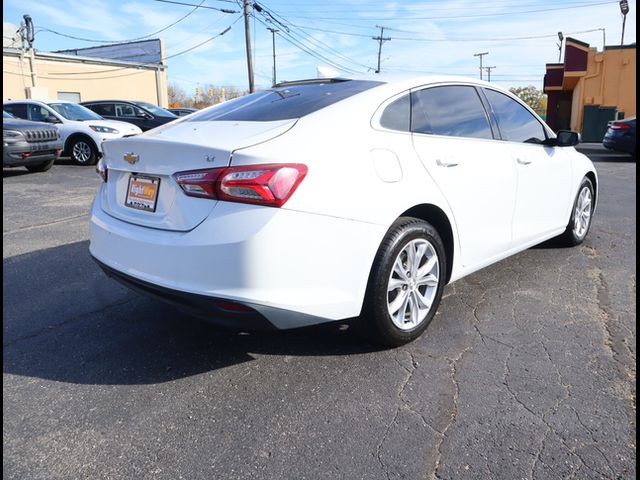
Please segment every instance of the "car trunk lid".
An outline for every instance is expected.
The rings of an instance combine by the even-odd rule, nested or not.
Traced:
[[[185,231],[192,230],[206,218],[218,202],[214,200],[186,196],[172,176],[177,172],[224,167],[229,166],[233,150],[261,143],[284,133],[295,124],[295,119],[270,122],[176,122],[133,137],[111,140],[103,142],[104,160],[108,169],[108,179],[106,188],[103,193],[102,203],[104,211],[115,218],[138,225],[166,230]]]

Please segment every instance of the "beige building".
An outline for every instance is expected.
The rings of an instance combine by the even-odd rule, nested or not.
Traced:
[[[37,99],[59,99],[77,102],[102,99],[117,99],[149,102],[164,107],[168,107],[168,100],[166,66],[161,61],[144,63],[97,57],[98,52],[87,49],[71,51],[76,54],[43,52],[32,49],[23,50],[18,48],[3,47],[3,100],[32,98]],[[164,57],[161,46],[160,59]]]

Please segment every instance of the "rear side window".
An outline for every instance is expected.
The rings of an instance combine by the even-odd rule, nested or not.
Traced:
[[[255,93],[225,102],[192,116],[187,121],[273,121],[299,118],[321,109],[366,90],[381,84],[382,82],[351,80],[343,81],[329,81],[322,83],[293,84]]]
[[[542,125],[535,117],[535,116],[519,103],[508,96],[499,92],[489,89],[485,89],[484,91],[490,103],[497,120],[501,135],[504,140],[527,143],[542,143],[546,138],[545,130]]]
[[[101,116],[114,116],[114,104],[87,104],[85,106]]]
[[[3,110],[7,111],[13,115],[18,118],[27,119],[27,109],[26,104],[22,103],[16,104],[7,104],[3,105]]]
[[[492,139],[493,135],[481,100],[475,88],[470,86],[444,86],[428,88],[411,93],[412,128],[413,132],[448,136]]]
[[[395,130],[409,132],[410,130],[410,96],[408,94],[394,101],[386,107],[380,118],[380,125],[385,128]]]

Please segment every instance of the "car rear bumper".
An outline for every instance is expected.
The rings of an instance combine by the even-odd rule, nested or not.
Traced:
[[[624,152],[629,153],[635,152],[636,144],[635,139],[629,135],[606,135],[604,138],[602,143],[604,147],[611,150]]]
[[[95,259],[111,271],[158,288],[211,299],[229,300],[252,308],[279,330],[356,317],[360,314],[372,261],[387,227],[344,219],[288,210],[223,202],[219,202],[205,221],[189,232],[168,231],[133,225],[112,217],[101,209],[99,193],[92,208],[90,223],[91,239],[90,250]]]

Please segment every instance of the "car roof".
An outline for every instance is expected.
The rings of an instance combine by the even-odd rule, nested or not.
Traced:
[[[8,100],[2,103],[4,104],[23,103],[30,103],[47,104],[57,103],[74,104],[78,104],[77,102],[67,101],[68,100],[50,99],[14,99],[12,100]]]
[[[139,105],[137,104],[146,103],[150,103],[148,102],[139,101],[133,100],[111,99],[103,99],[99,100],[92,100],[80,102],[81,104],[85,104],[92,103],[90,104],[99,103],[115,103],[113,102],[122,103],[129,103]]]

